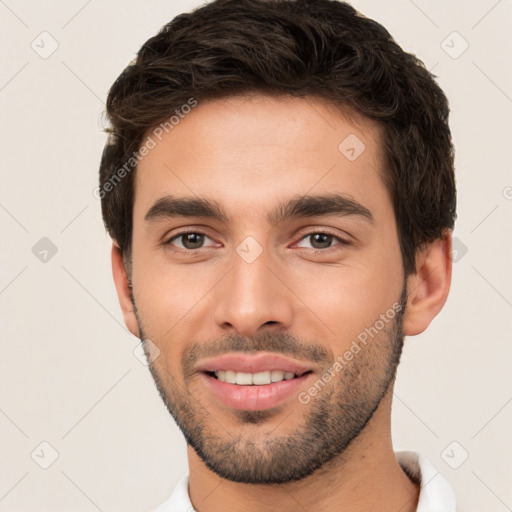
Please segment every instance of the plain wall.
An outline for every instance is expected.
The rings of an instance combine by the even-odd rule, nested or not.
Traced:
[[[68,1],[28,2],[9,0],[0,3],[0,161],[1,165],[0,214],[2,249],[0,253],[0,511],[148,511],[167,498],[178,479],[188,470],[184,439],[158,396],[148,369],[133,354],[139,342],[124,327],[111,274],[110,243],[101,219],[100,202],[93,196],[104,140],[102,113],[108,88],[144,42],[177,14],[202,4],[198,1]],[[393,413],[393,437],[396,450],[413,450],[424,454],[455,487],[461,511],[501,512],[512,507],[512,398],[511,373],[512,289],[511,260],[512,181],[510,148],[512,142],[511,1],[353,0],[354,7],[383,24],[405,50],[417,54],[434,73],[450,100],[458,192],[457,249],[451,293],[445,308],[424,334],[408,339],[398,375]],[[53,38],[59,45],[53,54],[43,59],[30,45],[42,53],[52,50]],[[39,466],[50,461],[54,449],[59,457],[47,470]]]

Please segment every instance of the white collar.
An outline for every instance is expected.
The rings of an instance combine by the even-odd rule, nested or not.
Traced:
[[[456,500],[454,491],[448,482],[432,465],[427,458],[415,452],[407,451],[394,452],[400,465],[410,478],[420,485],[420,494],[416,512],[456,512]],[[188,474],[180,479],[169,498],[152,512],[194,512],[188,492]]]
[[[420,493],[416,512],[456,512],[456,499],[454,491],[449,483],[434,467],[427,458],[415,452],[409,451],[399,451],[394,454],[405,473],[413,480],[420,484]]]

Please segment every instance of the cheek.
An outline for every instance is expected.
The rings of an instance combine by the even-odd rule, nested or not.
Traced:
[[[296,268],[288,274],[290,286],[301,300],[297,302],[296,321],[296,328],[301,332],[307,333],[320,342],[329,340],[332,349],[338,353],[343,352],[357,336],[375,323],[381,315],[393,310],[393,305],[399,300],[402,289],[401,268],[399,256],[392,251],[379,257],[378,250],[373,255],[371,251],[345,265],[331,266],[310,264]]]
[[[368,326],[373,324],[380,314],[390,308],[396,299],[395,295],[389,293],[390,287],[375,286],[375,281],[373,277],[365,276],[351,276],[344,279],[340,276],[329,276],[325,281],[323,291],[319,291],[317,286],[308,292],[308,296],[312,300],[307,302],[308,307],[321,318],[328,328],[335,333],[335,338],[341,343],[349,342]],[[316,284],[322,283],[319,279]]]
[[[180,350],[180,342],[186,329],[190,329],[190,323],[208,291],[215,284],[211,277],[211,273],[198,273],[193,264],[177,266],[162,262],[157,264],[151,258],[140,255],[139,260],[134,252],[134,267],[133,280],[134,294],[138,309],[140,319],[147,335],[154,338],[163,349],[167,350],[172,349],[173,353]]]

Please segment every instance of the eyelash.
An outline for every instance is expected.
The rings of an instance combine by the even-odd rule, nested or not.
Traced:
[[[185,235],[194,234],[201,235],[210,238],[207,234],[201,231],[191,230],[193,231],[185,231],[175,234],[164,242],[163,245],[167,247],[172,247],[172,250],[188,255],[193,256],[200,253],[201,249],[208,249],[203,247],[196,249],[188,249],[174,248],[171,242]],[[320,230],[309,232],[303,235],[298,241],[299,242],[309,237],[319,234],[327,235],[336,240],[339,244],[323,249],[310,249],[313,254],[326,253],[333,249],[339,245],[343,245],[345,246],[350,245],[350,242],[327,230]]]

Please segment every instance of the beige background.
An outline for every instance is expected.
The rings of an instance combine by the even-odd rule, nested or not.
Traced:
[[[0,116],[1,165],[0,214],[2,249],[0,253],[0,309],[1,313],[0,368],[0,511],[148,511],[166,498],[187,467],[184,440],[159,398],[147,368],[133,355],[139,341],[125,330],[111,277],[109,241],[102,224],[99,201],[93,197],[100,155],[105,141],[101,115],[108,88],[145,40],[178,13],[199,5],[199,1],[157,0],[142,2],[84,0],[39,2],[0,0]],[[512,244],[510,234],[512,211],[512,179],[510,149],[512,138],[511,1],[354,0],[354,7],[385,25],[405,50],[416,53],[438,77],[452,104],[451,124],[455,141],[459,202],[456,232],[458,251],[451,294],[446,307],[424,335],[408,339],[398,378],[393,416],[395,448],[422,452],[456,487],[461,511],[501,512],[512,508],[512,393],[510,365],[512,358]],[[38,242],[46,236],[58,251],[41,262],[48,241]],[[53,449],[59,456],[46,470],[39,466],[52,462]],[[44,59],[31,46],[41,53],[59,47]]]

